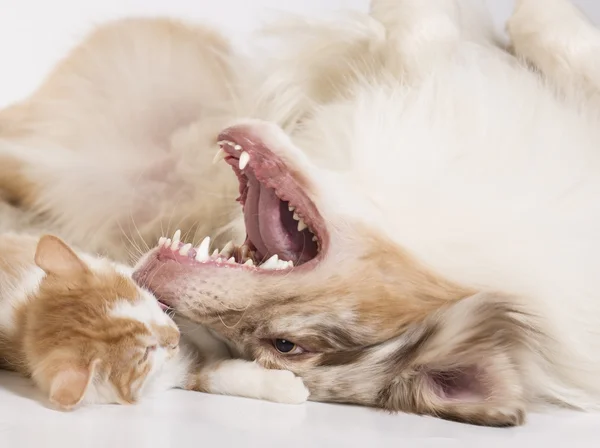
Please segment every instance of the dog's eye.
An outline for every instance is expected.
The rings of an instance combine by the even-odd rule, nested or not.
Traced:
[[[278,352],[288,355],[291,354],[299,354],[304,352],[304,350],[296,344],[288,340],[284,339],[274,339],[274,346]]]

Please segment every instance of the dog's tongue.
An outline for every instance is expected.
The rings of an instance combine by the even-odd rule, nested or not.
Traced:
[[[293,220],[292,214],[288,212],[287,205],[277,197],[274,190],[261,185],[257,180],[253,173],[248,172],[248,192],[244,207],[245,224],[249,239],[254,245],[262,257],[269,257],[274,254],[278,254],[281,259],[296,261],[302,251],[304,243],[304,235],[296,230],[297,222]]]
[[[248,189],[244,206],[244,216],[246,229],[249,239],[262,257],[263,257],[269,252],[263,241],[260,233],[258,216],[259,214],[260,185],[252,173],[247,172],[247,187]]]

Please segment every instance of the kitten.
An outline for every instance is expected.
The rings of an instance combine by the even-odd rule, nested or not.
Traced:
[[[57,408],[68,411],[80,404],[105,403],[130,404],[155,392],[172,388],[181,388],[214,393],[229,394],[289,403],[299,403],[306,400],[308,393],[301,380],[288,371],[268,370],[246,361],[226,359],[228,355],[218,351],[218,342],[213,352],[205,343],[200,353],[190,343],[180,344],[180,330],[150,293],[136,285],[131,278],[131,268],[100,258],[76,252],[57,237],[48,235],[38,237],[9,233],[0,235],[0,366],[23,373],[31,378]]]

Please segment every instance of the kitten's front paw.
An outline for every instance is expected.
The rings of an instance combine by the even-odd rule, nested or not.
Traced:
[[[280,403],[293,404],[300,404],[306,402],[309,396],[309,391],[305,386],[301,378],[295,376],[292,372],[284,370],[268,370],[264,375],[262,391],[262,398],[266,400]]]

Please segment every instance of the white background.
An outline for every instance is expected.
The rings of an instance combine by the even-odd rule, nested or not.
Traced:
[[[235,40],[240,42],[268,16],[269,11],[293,11],[316,15],[341,8],[366,9],[370,0],[0,0],[0,107],[29,94],[38,84],[53,64],[93,26],[105,20],[134,15],[167,15],[195,20],[204,20],[220,26]],[[499,26],[503,25],[512,7],[513,0],[486,0],[490,7]],[[600,0],[575,0],[596,22],[600,24]]]

